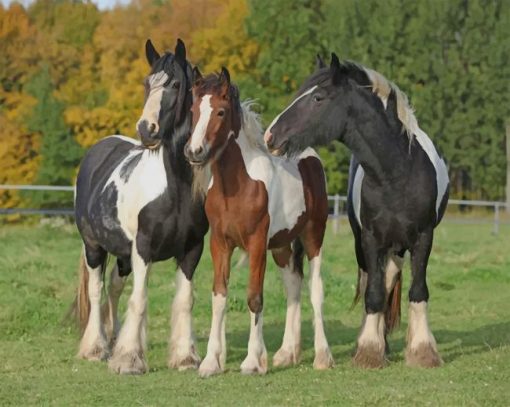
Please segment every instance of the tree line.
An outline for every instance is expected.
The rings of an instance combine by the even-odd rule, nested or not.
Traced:
[[[73,183],[80,160],[87,148],[105,136],[118,133],[136,137],[135,125],[143,104],[143,78],[149,72],[142,46],[150,37],[159,49],[172,49],[178,36],[186,42],[190,61],[207,73],[226,65],[240,88],[241,97],[257,99],[266,124],[285,106],[305,78],[313,71],[316,53],[326,58],[332,50],[342,58],[356,61],[378,71],[395,83],[409,96],[420,125],[430,136],[447,159],[451,181],[451,196],[461,198],[504,199],[506,173],[505,124],[510,118],[510,1],[504,0],[243,0],[135,0],[130,5],[102,11],[88,1],[64,0],[37,0],[26,8],[18,4],[0,8],[0,184],[38,184],[69,185]],[[327,171],[329,193],[346,194],[349,153],[340,143],[319,150]],[[12,191],[0,191],[0,207],[26,206],[59,207],[72,205],[72,197],[64,194],[19,194]]]

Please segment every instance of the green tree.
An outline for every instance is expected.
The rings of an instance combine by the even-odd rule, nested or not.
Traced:
[[[63,119],[63,105],[53,95],[54,87],[52,83],[48,65],[44,63],[39,72],[33,76],[26,86],[26,91],[38,101],[27,121],[28,130],[41,135],[41,146],[39,152],[42,158],[36,179],[36,183],[54,185],[68,185],[72,183],[76,167],[83,152],[72,136]],[[63,203],[62,198],[54,194],[36,194],[33,199],[42,206],[47,207]],[[73,202],[70,198],[66,203]]]

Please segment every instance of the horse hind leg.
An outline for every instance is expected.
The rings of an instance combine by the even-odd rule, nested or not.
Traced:
[[[199,261],[203,250],[203,240],[202,240],[190,250],[179,263],[178,269],[176,273],[176,290],[171,311],[171,332],[169,340],[169,353],[168,366],[180,370],[193,369],[198,368],[201,360],[198,354],[195,342],[192,323],[193,291],[192,277]]]
[[[402,276],[402,270],[404,261],[404,257],[405,250],[397,254],[389,253],[384,275],[385,281],[386,298],[385,319],[385,341],[386,353],[389,353],[389,347],[387,337],[400,324],[401,310],[401,298]]]
[[[319,250],[318,254],[309,260],[310,275],[309,279],[310,295],[312,305],[314,314],[314,339],[315,357],[313,365],[315,369],[322,370],[330,368],[334,366],[334,362],[325,333],[322,310],[324,296],[323,283],[320,272],[322,256],[322,250]]]
[[[290,247],[279,250],[273,250],[273,257],[275,261],[280,268],[287,298],[287,305],[285,329],[281,347],[273,357],[273,366],[278,367],[290,366],[299,362],[301,350],[301,291],[303,275],[302,265],[303,255],[302,246],[293,252]]]
[[[127,277],[131,271],[131,266],[130,261],[124,261],[118,258],[111,271],[109,284],[107,294],[107,301],[103,304],[102,313],[104,324],[104,329],[108,343],[113,346],[120,330],[120,324],[118,316],[118,305],[119,299],[123,291]]]
[[[77,299],[80,302],[88,302],[83,308],[89,305],[88,319],[79,347],[78,357],[84,359],[95,361],[108,359],[109,350],[101,322],[101,309],[100,305],[103,282],[102,278],[107,254],[102,248],[93,248],[84,246],[82,256],[80,262],[80,274],[82,274],[80,291],[83,297]],[[85,272],[88,277],[85,276]]]

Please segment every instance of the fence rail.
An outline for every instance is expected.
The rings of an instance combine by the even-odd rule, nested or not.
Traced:
[[[493,225],[493,233],[498,235],[501,222],[500,215],[500,209],[506,209],[507,205],[506,202],[477,200],[466,200],[450,199],[447,204],[452,205],[478,207],[490,207],[494,208]],[[11,208],[0,208],[0,215],[10,215],[14,214],[27,215],[62,216],[73,216],[74,212],[72,208],[52,209]],[[15,190],[38,191],[57,191],[74,192],[75,186],[26,185],[18,185],[0,184],[0,190]],[[333,221],[333,229],[334,233],[338,232],[340,223],[339,222],[340,218],[345,217],[345,210],[340,209],[340,203],[347,202],[347,196],[335,195],[327,197],[332,204],[332,211],[329,218]],[[481,223],[474,219],[457,221],[457,222],[468,223]]]

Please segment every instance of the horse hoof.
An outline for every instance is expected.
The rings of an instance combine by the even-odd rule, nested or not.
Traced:
[[[256,374],[263,375],[267,373],[267,356],[265,351],[260,357],[256,358],[249,355],[243,362],[240,367],[241,373],[247,375],[251,375]]]
[[[106,342],[103,338],[100,338],[94,341],[92,345],[85,344],[81,343],[80,349],[77,356],[79,358],[91,361],[102,361],[107,360],[109,355],[109,351],[108,346]]]
[[[320,350],[316,352],[316,355],[313,364],[314,369],[319,370],[325,370],[333,367],[334,365],[334,360],[331,353],[329,348],[325,348]]]
[[[127,375],[137,375],[146,373],[148,371],[148,367],[142,352],[130,351],[132,352],[123,353],[119,354],[115,352],[108,364],[110,369],[114,372],[118,374]]]
[[[430,343],[420,343],[417,347],[413,348],[409,347],[406,350],[406,362],[407,366],[413,367],[432,368],[441,366],[443,362],[440,356],[434,346]]]
[[[201,378],[206,378],[215,375],[223,373],[223,371],[220,366],[218,362],[215,358],[210,358],[206,357],[202,362],[199,367],[198,373]]]
[[[196,369],[200,366],[201,358],[194,352],[184,356],[171,356],[168,362],[168,367],[173,369],[177,369],[181,371],[192,369]]]
[[[274,354],[273,359],[273,366],[278,367],[285,367],[298,364],[299,363],[300,353],[300,348],[298,344],[294,350],[290,349],[281,348]]]
[[[384,355],[384,346],[382,347],[375,343],[370,343],[363,346],[359,345],[355,354],[352,361],[354,366],[362,368],[371,369],[376,369],[385,367],[386,361]]]

